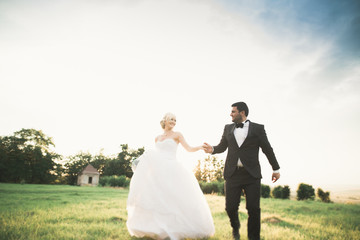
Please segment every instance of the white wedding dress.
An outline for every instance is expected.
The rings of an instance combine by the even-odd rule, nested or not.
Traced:
[[[193,174],[182,165],[176,158],[176,152],[178,144],[172,139],[166,139],[163,141],[158,141],[154,150],[147,151],[142,155],[131,180],[127,206],[128,215],[127,226],[129,232],[131,236],[142,237],[149,237],[157,239],[168,239],[175,240],[187,238],[202,238],[212,236],[215,231],[213,221],[209,207],[196,179]]]

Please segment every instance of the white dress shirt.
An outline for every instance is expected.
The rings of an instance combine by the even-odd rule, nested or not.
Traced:
[[[249,122],[247,121],[246,123],[244,120],[243,125],[244,123],[243,128],[235,128],[234,131],[235,138],[237,143],[240,148],[241,146],[245,140],[248,134],[249,126]],[[238,160],[237,166],[239,167],[243,167],[243,165],[240,158]]]

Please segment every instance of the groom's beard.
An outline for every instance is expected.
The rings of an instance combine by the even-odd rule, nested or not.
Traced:
[[[234,123],[242,123],[243,122],[243,118],[241,116],[237,119],[235,118],[231,121]]]

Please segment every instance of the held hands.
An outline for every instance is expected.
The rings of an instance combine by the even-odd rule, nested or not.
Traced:
[[[213,151],[213,150],[212,146],[207,143],[204,143],[203,145],[203,149],[205,153],[212,153]]]
[[[273,173],[272,176],[272,182],[275,183],[280,177],[280,173]]]

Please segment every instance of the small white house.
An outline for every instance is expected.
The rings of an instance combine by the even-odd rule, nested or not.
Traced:
[[[81,186],[98,186],[100,174],[90,163],[86,168],[81,171],[78,176],[77,184]]]

